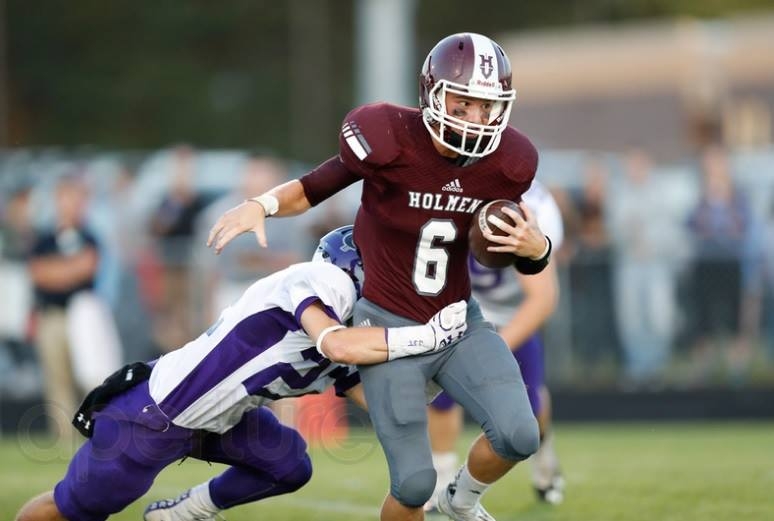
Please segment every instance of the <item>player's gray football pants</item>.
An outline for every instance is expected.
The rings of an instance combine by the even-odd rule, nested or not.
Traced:
[[[436,480],[427,430],[426,404],[433,396],[427,397],[427,382],[434,381],[446,390],[480,425],[497,454],[508,460],[519,461],[527,458],[537,450],[539,443],[538,426],[532,412],[517,363],[502,339],[483,318],[477,303],[471,299],[467,313],[468,330],[463,339],[447,349],[438,353],[403,358],[380,364],[359,367],[368,405],[369,414],[388,461],[391,483],[391,494],[402,504],[413,507],[422,506],[432,495]],[[400,326],[417,324],[412,321],[388,312],[364,298],[355,305],[354,322],[357,326],[367,319],[374,326]]]

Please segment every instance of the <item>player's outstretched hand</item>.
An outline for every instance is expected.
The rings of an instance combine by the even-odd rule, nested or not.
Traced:
[[[438,351],[447,347],[463,336],[467,329],[466,317],[467,311],[467,302],[462,300],[448,305],[431,317],[427,324],[433,330],[435,339],[433,351]]]
[[[251,231],[255,233],[258,243],[263,247],[267,247],[265,228],[265,211],[262,205],[254,201],[246,201],[225,212],[216,222],[210,230],[207,241],[207,247],[213,247],[217,255],[233,239],[240,234]]]

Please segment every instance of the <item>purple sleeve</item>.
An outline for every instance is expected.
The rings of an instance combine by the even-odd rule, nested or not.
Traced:
[[[313,170],[302,177],[300,179],[305,195],[313,207],[326,199],[361,179],[359,175],[350,171],[344,164],[339,156],[336,156],[323,163]]]
[[[317,302],[323,304],[324,311],[329,317],[341,323],[342,323],[341,319],[340,319],[332,308],[324,304],[320,298],[316,296],[310,296],[303,300],[296,308],[294,314],[296,321],[300,326],[301,322],[301,316],[304,311],[311,305]]]

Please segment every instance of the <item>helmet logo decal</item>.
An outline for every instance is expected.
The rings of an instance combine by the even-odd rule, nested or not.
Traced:
[[[354,243],[353,233],[351,232],[343,234],[342,239],[341,251],[347,252],[348,251],[358,251]]]
[[[479,67],[483,76],[488,79],[492,73],[494,69],[493,62],[493,55],[480,54],[481,62]]]
[[[364,280],[363,265],[354,240],[353,225],[346,225],[331,231],[321,238],[312,260],[316,262],[327,262],[336,266],[348,274],[354,284],[356,293],[359,299]]]

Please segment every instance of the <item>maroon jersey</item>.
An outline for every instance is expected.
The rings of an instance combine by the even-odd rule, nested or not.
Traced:
[[[301,179],[307,197],[313,205],[358,179],[363,179],[362,199],[355,223],[355,241],[360,251],[366,273],[363,296],[389,311],[423,323],[444,306],[470,297],[470,283],[467,266],[468,246],[468,231],[476,211],[483,203],[500,198],[518,200],[529,187],[537,166],[537,151],[529,139],[511,127],[507,128],[496,151],[467,166],[459,166],[438,153],[423,123],[421,113],[415,109],[381,103],[358,107],[347,115],[342,128],[339,157],[332,159]]]

